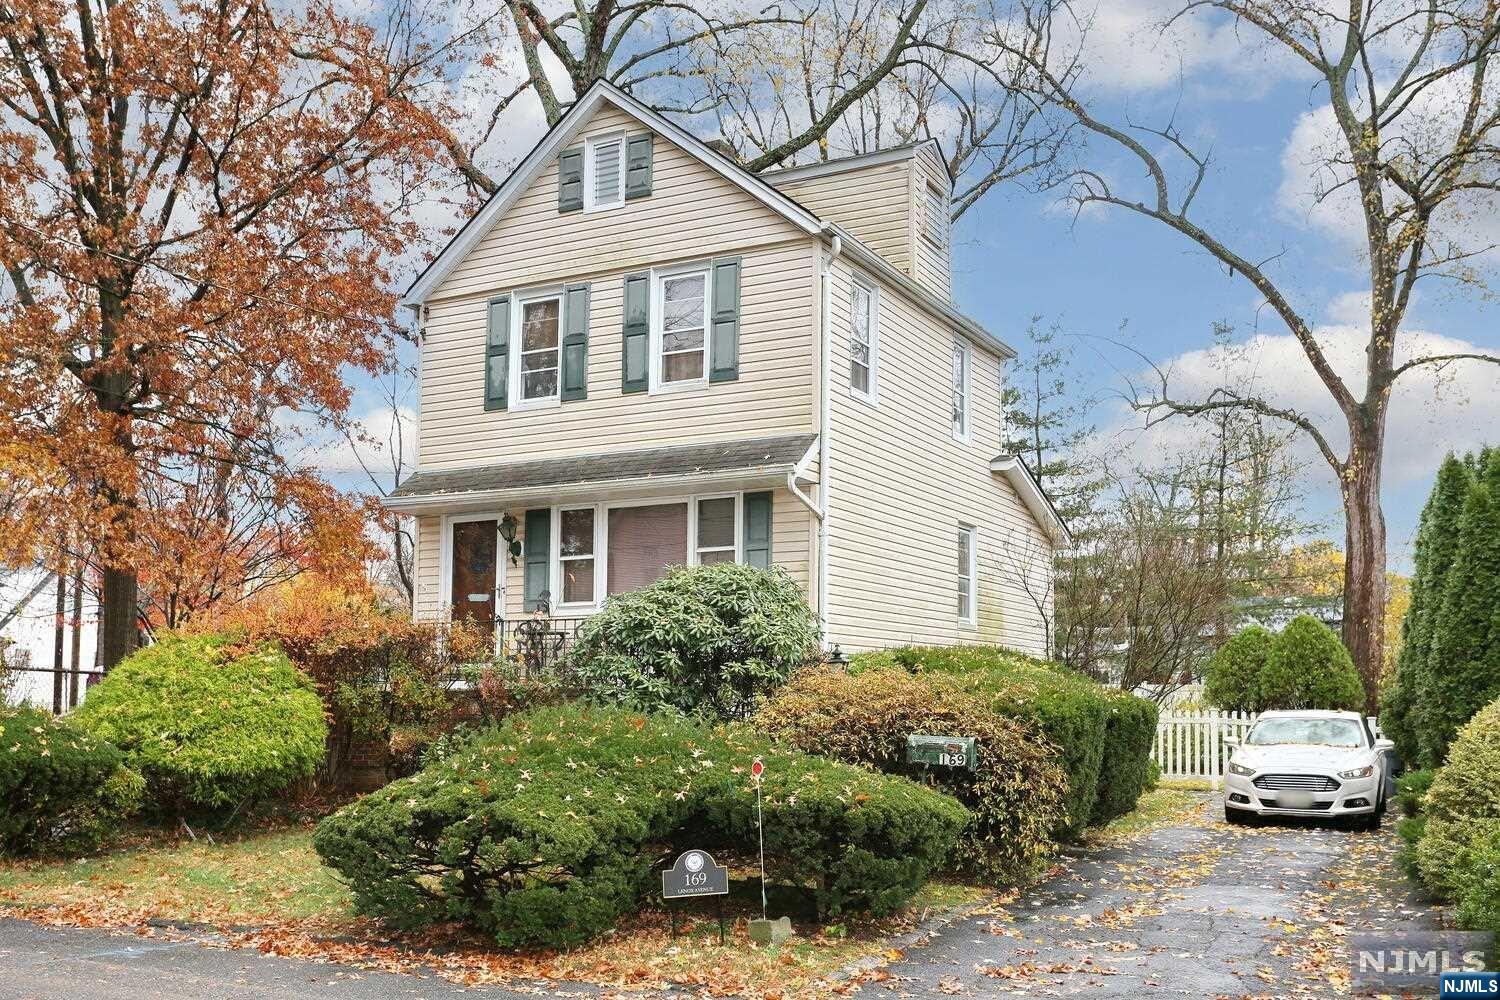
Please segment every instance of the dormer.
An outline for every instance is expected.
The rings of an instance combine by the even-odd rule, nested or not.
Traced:
[[[922,286],[945,301],[951,299],[951,271],[949,217],[952,181],[937,141],[927,140],[910,145],[841,159],[763,172],[762,178],[824,220],[837,223]]]

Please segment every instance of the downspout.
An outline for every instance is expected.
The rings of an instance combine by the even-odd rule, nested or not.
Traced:
[[[831,329],[833,262],[842,253],[842,238],[832,226],[825,223],[822,233],[830,238],[830,249],[823,261],[821,272],[821,326],[822,344],[820,353],[819,404],[819,475],[818,498],[820,510],[818,536],[818,610],[825,646],[828,641],[829,502],[831,477],[830,460],[831,394],[830,388],[832,333]]]

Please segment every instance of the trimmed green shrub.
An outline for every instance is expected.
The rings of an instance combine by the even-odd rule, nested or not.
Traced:
[[[1422,811],[1422,803],[1436,775],[1434,770],[1408,771],[1396,780],[1396,790],[1395,803],[1403,816],[1417,817]]]
[[[1207,702],[1223,710],[1253,713],[1262,711],[1261,675],[1270,655],[1274,640],[1274,634],[1260,625],[1251,625],[1232,636],[1210,659],[1205,671],[1203,696]]]
[[[1151,750],[1155,740],[1159,709],[1154,702],[1119,691],[1104,689],[1110,708],[1104,740],[1105,750],[1101,763],[1097,796],[1090,825],[1101,826],[1134,810],[1140,795],[1155,785],[1159,771],[1154,774]]]
[[[1417,874],[1430,889],[1459,903],[1460,924],[1473,929],[1496,929],[1493,918],[1500,913],[1500,877],[1496,877],[1500,859],[1500,699],[1480,710],[1458,733],[1449,750],[1448,763],[1437,772],[1422,801],[1425,824],[1411,854]]]
[[[575,705],[518,715],[410,778],[400,780],[336,812],[317,827],[313,841],[322,859],[348,880],[359,911],[407,928],[439,920],[463,920],[508,947],[576,945],[603,931],[650,891],[653,866],[689,844],[717,852],[722,861],[755,849],[755,796],[748,769],[756,755],[764,760],[765,848],[772,877],[808,889],[826,915],[859,908],[885,914],[912,896],[929,871],[946,860],[969,816],[959,803],[919,784],[777,748],[742,727],[710,728],[673,717]]]
[[[145,778],[149,800],[169,812],[221,810],[264,799],[313,774],[325,755],[327,732],[322,705],[312,684],[275,646],[247,646],[228,634],[185,637],[168,636],[119,663],[93,690],[74,716],[80,728],[121,748],[128,764]]]
[[[963,866],[1012,885],[1037,875],[1054,852],[1050,832],[1062,819],[1066,777],[1055,760],[1055,750],[1029,724],[997,714],[985,701],[964,688],[959,678],[934,674],[916,675],[894,668],[871,670],[855,675],[833,668],[817,668],[800,672],[759,711],[752,723],[781,745],[892,774],[919,776],[923,769],[906,763],[906,738],[912,734],[976,736],[978,770],[936,769],[930,774],[940,788],[970,808],[971,819],[955,857]]]
[[[1312,615],[1297,615],[1275,639],[1259,682],[1262,710],[1361,710],[1364,702],[1363,687],[1350,655],[1337,634]]]
[[[96,849],[106,834],[140,807],[144,784],[140,776],[126,767],[120,750],[38,710],[30,708],[8,709],[0,706],[0,821],[0,853],[11,855],[74,854]]]
[[[1424,761],[1440,765],[1456,730],[1482,707],[1500,695],[1500,595],[1500,452],[1493,453],[1481,479],[1466,497],[1460,519],[1458,549],[1444,582],[1441,605],[1437,613],[1430,656],[1425,673],[1424,698],[1419,721],[1419,737]]]
[[[581,627],[568,664],[584,687],[597,699],[645,710],[696,713],[715,719],[745,718],[757,697],[782,685],[795,670],[818,656],[819,625],[799,586],[779,567],[764,571],[741,563],[677,568],[641,591],[613,596]]]
[[[1064,800],[1066,820],[1054,829],[1054,837],[1073,840],[1100,817],[1131,810],[1149,779],[1149,741],[1142,751],[1139,725],[1109,726],[1121,701],[1135,696],[1113,691],[1059,665],[994,646],[956,646],[952,647],[909,647],[859,654],[851,658],[850,671],[855,673],[892,666],[915,672],[946,674],[960,678],[967,689],[984,698],[997,713],[1032,724],[1058,751],[1059,761],[1069,781]],[[1124,759],[1110,760],[1108,779],[1112,786],[1102,812],[1098,808],[1107,755],[1124,754]]]

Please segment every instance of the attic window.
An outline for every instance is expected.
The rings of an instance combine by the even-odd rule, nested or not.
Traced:
[[[925,187],[924,235],[939,247],[946,247],[948,229],[948,199],[946,193],[936,185],[930,183]]]
[[[584,187],[585,200],[584,211],[594,211],[618,207],[624,204],[625,174],[625,137],[622,133],[589,140],[586,145]]]

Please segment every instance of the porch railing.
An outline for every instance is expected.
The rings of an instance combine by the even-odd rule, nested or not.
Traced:
[[[527,674],[539,674],[558,670],[565,661],[567,653],[586,617],[562,618],[543,615],[529,615],[521,618],[502,620],[498,626],[502,652],[513,657]]]

